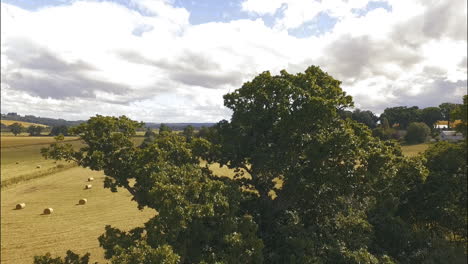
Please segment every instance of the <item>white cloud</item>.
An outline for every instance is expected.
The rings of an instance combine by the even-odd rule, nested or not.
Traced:
[[[393,10],[375,9],[362,16],[354,15],[353,10],[365,7],[369,1],[303,1],[285,0],[271,1],[247,0],[242,3],[242,10],[259,15],[276,14],[275,26],[269,28],[260,17],[253,20],[233,20],[227,23],[216,22],[194,25],[189,24],[190,13],[185,8],[175,8],[170,0],[132,0],[131,8],[109,2],[76,1],[72,4],[27,11],[9,4],[1,3],[2,112],[13,111],[20,113],[74,119],[85,119],[94,114],[119,115],[126,114],[135,119],[155,122],[214,121],[229,117],[229,111],[222,106],[222,95],[239,87],[243,83],[263,71],[269,70],[275,74],[284,69],[293,72],[304,71],[307,66],[314,64],[320,66],[334,77],[343,81],[342,87],[354,97],[358,107],[379,112],[391,104],[401,105],[412,104],[423,106],[457,100],[466,90],[466,0],[447,1],[388,1]],[[287,30],[311,21],[322,11],[339,20],[332,30],[322,35],[299,38],[289,35]]]

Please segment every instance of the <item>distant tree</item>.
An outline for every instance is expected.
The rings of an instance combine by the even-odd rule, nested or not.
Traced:
[[[407,133],[405,137],[406,142],[412,144],[417,143],[421,143],[425,142],[431,131],[429,127],[424,123],[420,122],[413,122],[408,126]]]
[[[182,134],[186,138],[187,142],[190,142],[194,136],[194,127],[190,125],[189,125],[185,127]]]
[[[22,125],[23,124],[18,123],[14,123],[9,126],[8,127],[12,133],[16,136],[21,133],[24,129]]]
[[[204,138],[206,139],[210,133],[210,128],[206,127],[207,126],[202,126],[199,130],[197,134],[197,137]]]
[[[382,124],[381,124],[383,129],[387,129],[391,128],[389,123],[388,119],[384,117],[382,120]]]
[[[439,120],[443,120],[443,116],[440,108],[438,107],[428,107],[421,110],[421,121],[425,123],[426,125],[432,129],[433,127],[434,129],[434,124]]]
[[[420,119],[420,111],[418,107],[416,106],[410,107],[402,106],[398,107],[385,108],[384,113],[380,116],[380,119],[387,118],[391,126],[398,124],[400,129],[406,129],[411,122],[418,122]]]
[[[380,125],[372,130],[372,135],[381,139],[382,140],[388,140],[392,139],[399,140],[401,137],[397,130],[391,127],[390,126],[388,120],[384,117]]]
[[[456,120],[461,120],[461,123],[456,126],[455,129],[459,132],[463,133],[463,134],[466,138],[467,134],[467,126],[468,120],[467,122],[468,110],[468,95],[464,95],[463,98],[463,104],[457,105],[457,107],[452,111],[451,116],[453,121]]]
[[[344,119],[348,118],[352,119],[352,116],[353,112],[348,110],[344,110],[340,109],[339,111],[338,109],[338,113],[342,119]]]
[[[163,123],[161,123],[159,129],[159,134],[161,134],[166,132],[171,133],[172,131],[172,129],[170,127]]]
[[[40,136],[42,131],[43,131],[43,127],[42,126],[38,126],[32,125],[27,128],[27,132],[28,132],[30,136]]]
[[[157,135],[156,134],[151,128],[147,128],[147,129],[144,135],[144,139],[141,145],[139,146],[142,148],[144,148],[148,146],[154,142],[155,140]]]
[[[374,128],[377,126],[377,122],[379,119],[375,114],[368,110],[364,111],[359,110],[361,109],[357,109],[353,111],[351,115],[351,118],[356,121],[362,123],[366,125],[370,128]]]
[[[61,126],[54,126],[51,130],[50,135],[53,136],[57,136],[61,134],[65,136],[68,136],[68,127],[64,125],[59,125]]]
[[[457,104],[451,103],[446,102],[439,105],[439,107],[441,111],[442,116],[442,120],[448,121],[448,127],[450,127],[451,116],[451,112],[457,107]]]

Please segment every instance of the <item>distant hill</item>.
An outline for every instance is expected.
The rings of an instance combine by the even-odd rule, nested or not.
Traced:
[[[196,130],[197,130],[204,126],[205,127],[210,127],[216,124],[217,123],[163,123],[166,125],[172,129],[172,130],[176,130],[180,131],[182,130],[189,125],[193,126]],[[148,122],[150,123],[145,123],[146,127],[151,128],[159,128],[161,123],[154,123]]]
[[[18,123],[22,125],[22,126],[28,128],[26,127],[32,126],[36,126],[49,127],[46,125],[35,123],[21,121],[11,120],[6,120],[2,119],[1,122],[2,125],[8,126],[14,123]]]
[[[64,125],[67,126],[75,126],[80,124],[86,121],[81,120],[77,121],[69,121],[62,119],[57,119],[42,117],[38,117],[31,115],[27,115],[23,116],[19,115],[16,113],[10,113],[6,114],[1,114],[2,124],[3,120],[29,122],[29,123],[40,124],[51,127]]]
[[[52,127],[57,126],[65,125],[66,126],[76,126],[87,121],[82,120],[76,121],[69,121],[62,119],[58,119],[42,117],[37,117],[33,115],[28,115],[22,116],[15,113],[10,113],[6,114],[1,114],[2,124],[5,122],[12,122],[4,125],[8,125],[15,122],[19,122],[32,123],[36,125],[40,124],[43,125]],[[183,130],[186,126],[191,125],[197,130],[203,126],[208,127],[212,126],[216,123],[164,123],[174,130]],[[147,122],[149,123],[145,123],[145,126],[149,128],[159,128],[160,123]],[[23,124],[23,126],[27,126]]]

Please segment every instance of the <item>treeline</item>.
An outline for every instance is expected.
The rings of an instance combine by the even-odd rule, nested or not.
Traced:
[[[466,134],[466,95],[464,98],[464,104],[443,103],[436,107],[429,107],[421,109],[416,106],[409,107],[402,106],[386,108],[382,114],[378,116],[371,111],[357,109],[353,111],[342,110],[340,114],[343,119],[349,118],[365,125],[372,129],[373,135],[384,140],[392,139],[399,140],[403,139],[411,143],[418,143],[422,142],[430,135],[437,137],[440,129],[436,129],[436,125],[438,121],[447,121],[447,129],[454,129],[462,133]],[[456,123],[456,120],[465,121]]]
[[[423,122],[429,127],[433,128],[437,121],[448,121],[449,123],[459,116],[456,111],[464,105],[461,104],[447,103],[441,103],[438,107],[429,107],[421,109],[417,106],[408,107],[404,106],[390,107],[385,109],[383,113],[379,116],[375,115],[372,111],[357,109],[353,111],[349,111],[343,110],[341,113],[341,117],[350,118],[361,123],[365,124],[372,129],[383,123],[386,118],[390,126],[395,126],[403,130],[407,129],[410,123],[415,122]]]
[[[18,114],[13,112],[14,113],[1,114],[1,119],[17,121],[28,122],[32,123],[41,124],[52,127],[57,126],[68,126],[68,127],[78,125],[86,121],[81,120],[75,121],[69,121],[62,119],[58,119],[42,117],[37,117],[33,115],[27,115],[23,116],[19,115]]]
[[[214,123],[155,123],[149,122],[144,125],[148,128],[154,129],[158,128],[162,125],[166,126],[172,130],[177,131],[182,131],[188,126],[190,126],[197,130],[201,129],[203,127],[210,127],[216,124]]]

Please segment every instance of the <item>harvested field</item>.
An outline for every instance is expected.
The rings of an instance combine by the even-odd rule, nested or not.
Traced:
[[[97,238],[104,232],[104,226],[108,224],[126,230],[139,226],[156,214],[153,209],[138,210],[135,202],[131,201],[130,194],[125,190],[120,190],[116,194],[102,187],[104,177],[102,173],[77,167],[42,178],[33,180],[2,189],[1,196],[1,239],[2,243],[1,252],[1,262],[6,264],[13,263],[17,264],[32,263],[33,255],[44,254],[49,251],[55,256],[64,256],[66,251],[70,249],[78,253],[90,252],[92,261],[104,262],[103,252],[99,245]],[[83,182],[88,175],[95,178],[93,189],[83,191]],[[85,206],[76,205],[85,192],[88,201],[93,201]],[[50,207],[55,210],[51,215],[43,215],[43,210]],[[25,202],[27,206],[20,210],[15,210],[16,204]]]

